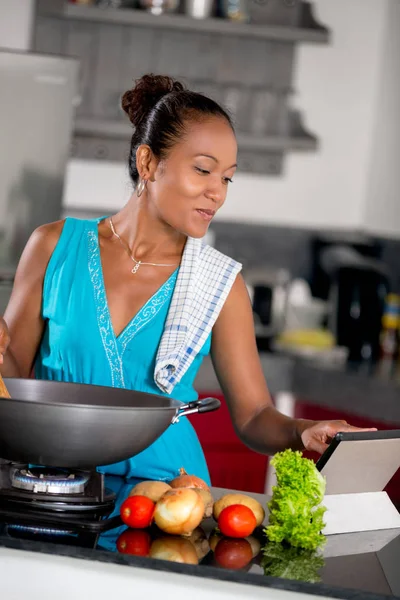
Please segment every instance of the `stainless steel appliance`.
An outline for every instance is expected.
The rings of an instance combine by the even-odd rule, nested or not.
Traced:
[[[0,49],[0,313],[5,309],[14,274],[22,251],[31,233],[39,225],[59,219],[61,215],[65,171],[70,151],[74,113],[77,96],[79,62],[74,59]]]
[[[288,287],[291,280],[291,275],[285,268],[266,267],[250,269],[244,272],[244,277],[252,304],[256,333],[259,338],[271,338],[281,333],[285,326],[288,296]]]

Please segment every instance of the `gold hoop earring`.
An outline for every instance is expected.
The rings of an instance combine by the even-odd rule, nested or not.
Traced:
[[[141,179],[137,186],[136,191],[137,197],[140,197],[142,194],[146,186],[147,182],[147,180]]]

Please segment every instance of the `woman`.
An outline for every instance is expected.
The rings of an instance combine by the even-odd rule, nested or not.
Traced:
[[[201,241],[213,217],[223,205],[236,168],[237,144],[229,115],[212,100],[188,90],[169,77],[148,75],[138,80],[134,88],[123,95],[122,104],[134,127],[129,158],[129,169],[134,191],[126,206],[115,215],[95,220],[69,219],[41,226],[32,235],[21,257],[12,294],[1,325],[1,359],[3,376],[29,377],[33,369],[37,378],[126,388],[169,396],[186,402],[197,398],[193,383],[203,357],[210,352],[236,431],[245,444],[262,453],[273,453],[287,447],[323,451],[335,432],[355,430],[344,421],[316,422],[287,418],[273,407],[263,375],[256,347],[251,306],[238,263],[214,250],[203,246]],[[172,479],[181,466],[209,482],[208,469],[196,434],[187,419],[181,419],[180,423],[171,427],[149,448],[134,458],[102,469],[107,472],[147,479]]]

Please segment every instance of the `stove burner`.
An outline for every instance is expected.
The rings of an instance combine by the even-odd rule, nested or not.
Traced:
[[[12,487],[36,493],[59,494],[67,495],[68,494],[79,494],[84,492],[87,483],[89,479],[89,474],[72,472],[60,469],[54,469],[35,467],[16,470],[12,476]]]
[[[37,528],[36,539],[41,535],[49,537],[50,534],[41,531],[42,526],[51,530],[68,530],[93,533],[97,531],[102,531],[119,526],[121,523],[119,515],[110,517],[115,508],[116,493],[104,486],[104,474],[93,471],[71,471],[64,468],[34,467],[19,463],[10,463],[4,464],[0,464],[0,528],[2,523],[34,527]],[[36,535],[32,532],[19,530],[21,535]]]

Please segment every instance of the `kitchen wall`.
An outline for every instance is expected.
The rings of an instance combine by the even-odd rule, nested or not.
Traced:
[[[372,138],[374,142],[370,157],[366,201],[364,211],[364,219],[367,229],[371,229],[378,233],[391,234],[396,237],[400,237],[400,171],[399,167],[400,147],[400,0],[390,0],[386,15],[384,44],[380,62],[376,99],[376,104]]]
[[[31,43],[31,27],[34,14],[34,0],[0,0],[0,47],[4,47],[25,50],[29,50]]]
[[[364,229],[384,235],[400,236],[399,204],[396,196],[400,175],[397,166],[398,146],[400,142],[398,113],[400,86],[398,67],[400,28],[396,23],[399,11],[399,0],[314,0],[317,17],[332,30],[332,43],[327,46],[299,45],[293,103],[303,109],[309,120],[306,125],[319,136],[321,146],[317,153],[289,155],[283,176],[276,179],[238,174],[230,189],[227,201],[219,216],[220,221],[312,228]],[[130,194],[130,185],[125,164],[71,160],[68,168],[65,192],[65,208],[67,212],[77,208],[90,208],[106,212],[119,207]],[[29,20],[34,0],[0,0],[0,45],[27,47],[29,39]],[[388,157],[383,151],[389,146],[391,150]]]
[[[286,173],[278,179],[238,174],[230,189],[227,201],[218,218],[226,221],[251,222],[319,228],[361,228],[363,224],[368,172],[372,142],[377,83],[379,82],[387,0],[316,0],[317,17],[332,29],[332,45],[326,46],[299,45],[296,75],[294,104],[302,107],[309,120],[308,127],[320,137],[322,149],[316,154],[291,154],[287,160]],[[117,207],[129,192],[129,184],[124,165],[108,165],[106,170],[100,165],[72,161],[69,169],[65,199],[66,206],[98,205],[105,209]]]

